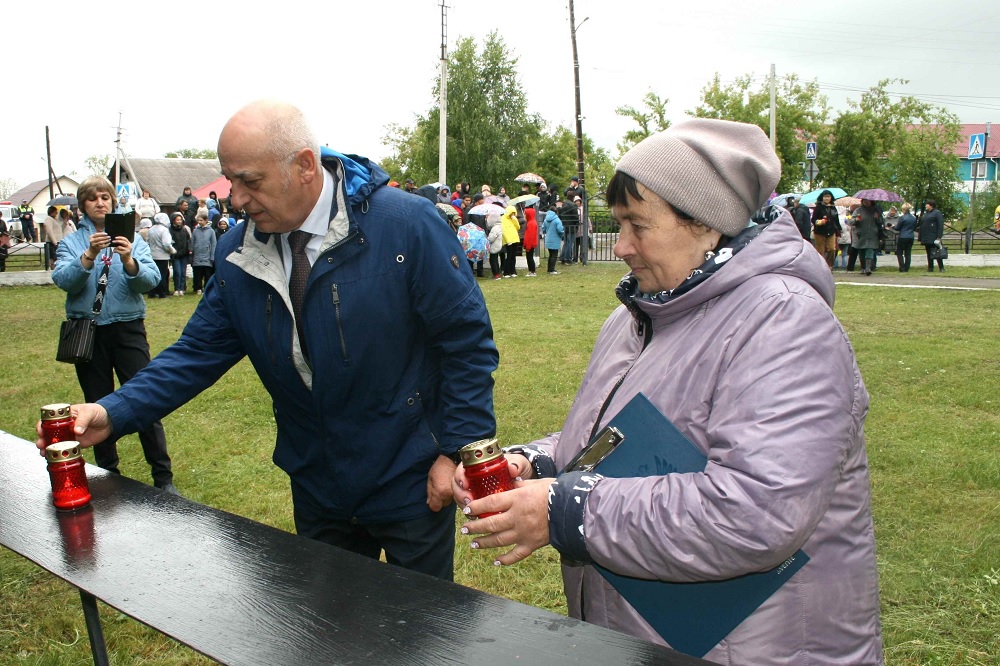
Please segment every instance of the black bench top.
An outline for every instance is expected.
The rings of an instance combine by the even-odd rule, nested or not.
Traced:
[[[325,664],[565,664],[570,663],[691,665],[708,663],[607,629],[372,560],[176,496],[88,465],[87,472],[93,499],[90,509],[61,513],[52,506],[46,465],[34,445],[0,430],[0,543],[105,603],[209,657],[226,664],[308,665]]]

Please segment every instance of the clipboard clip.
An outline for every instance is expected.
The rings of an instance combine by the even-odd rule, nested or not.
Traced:
[[[562,471],[562,473],[579,471],[590,472],[614,451],[616,447],[624,441],[625,437],[615,426],[607,426],[598,434],[596,438],[571,460]]]

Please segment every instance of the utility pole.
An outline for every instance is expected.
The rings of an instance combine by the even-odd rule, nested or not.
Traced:
[[[974,216],[975,210],[974,206],[977,181],[977,171],[978,161],[974,160],[970,160],[970,164],[972,169],[973,185],[970,200],[970,211],[969,220],[965,235],[965,253],[970,255],[972,246],[973,236]],[[988,158],[987,149],[991,126],[991,123],[986,123],[983,147],[983,162],[985,163]]]
[[[776,149],[776,75],[775,64],[772,63],[770,67],[770,138],[772,149]]]
[[[439,102],[439,156],[438,179],[443,185],[448,182],[446,176],[447,150],[447,79],[448,75],[447,48],[447,8],[445,0],[441,0],[441,38]]]
[[[577,160],[577,173],[582,188],[586,193],[586,184],[584,170],[584,161],[581,100],[579,62],[576,38],[576,33],[578,29],[589,17],[584,18],[578,26],[575,21],[574,6],[574,0],[569,0],[569,8],[574,74],[576,126]],[[589,226],[586,222],[589,218],[589,205],[587,196],[583,196],[583,203],[580,236],[581,240],[581,260],[583,264],[587,265],[587,255],[589,239]]]
[[[49,131],[49,126],[46,124],[45,131],[46,153],[48,172],[48,182],[49,195],[50,202],[54,197],[54,192],[53,183],[54,177],[51,162],[50,140]]]

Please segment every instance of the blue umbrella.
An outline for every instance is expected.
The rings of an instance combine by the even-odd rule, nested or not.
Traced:
[[[458,238],[469,261],[478,262],[488,256],[486,235],[482,229],[473,223],[466,223],[458,228],[457,233]]]
[[[813,204],[817,202],[821,193],[828,190],[833,196],[833,200],[847,196],[847,192],[841,188],[833,187],[828,188],[822,188],[806,193],[800,198],[799,203],[803,205]]]

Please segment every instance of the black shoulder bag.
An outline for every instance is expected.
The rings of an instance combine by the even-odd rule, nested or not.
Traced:
[[[96,323],[96,318],[70,318],[61,323],[56,359],[57,361],[74,364],[90,362],[93,352]],[[111,261],[109,256],[101,259],[104,266],[98,281],[97,291],[92,309],[95,316],[100,313],[106,292]]]

